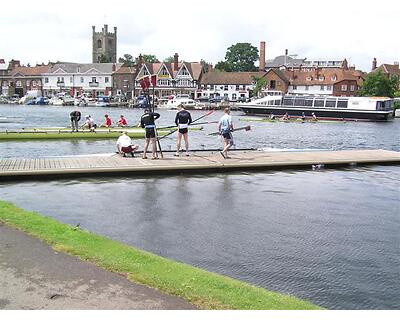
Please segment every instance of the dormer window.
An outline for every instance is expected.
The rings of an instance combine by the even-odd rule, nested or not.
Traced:
[[[77,67],[77,73],[80,73],[81,68],[79,67]]]
[[[318,80],[320,81],[324,81],[325,79],[325,77],[323,76],[319,76]]]
[[[337,79],[336,75],[333,75],[331,78],[332,81],[336,81]]]
[[[306,79],[307,81],[311,81],[312,79],[312,77],[311,76],[307,76]]]

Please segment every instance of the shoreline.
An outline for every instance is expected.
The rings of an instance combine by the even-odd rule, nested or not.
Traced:
[[[38,213],[26,211],[7,202],[0,201],[0,222],[20,230],[41,240],[50,245],[56,251],[63,252],[94,264],[99,268],[123,275],[132,282],[145,285],[154,288],[171,295],[177,296],[202,309],[215,309],[225,310],[229,309],[246,310],[313,310],[322,308],[304,300],[270,291],[224,276],[156,255],[84,230],[61,223],[54,219],[42,216]]]

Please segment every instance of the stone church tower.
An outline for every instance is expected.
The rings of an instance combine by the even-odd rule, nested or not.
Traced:
[[[108,62],[116,63],[117,57],[117,27],[114,27],[114,33],[108,32],[108,25],[105,24],[101,32],[95,32],[95,26],[92,26],[92,62],[96,63],[100,62],[101,56],[104,55]]]

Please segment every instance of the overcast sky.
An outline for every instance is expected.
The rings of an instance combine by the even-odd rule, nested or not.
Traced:
[[[0,5],[1,14],[0,23],[0,58],[11,59],[19,59],[23,64],[53,61],[91,62],[91,41],[92,25],[96,25],[98,31],[106,22],[111,30],[114,26],[118,26],[118,43],[117,52],[118,58],[127,52],[136,57],[139,53],[154,54],[161,60],[178,52],[181,60],[192,61],[203,59],[214,64],[224,59],[226,50],[229,46],[238,42],[249,42],[258,48],[261,40],[267,41],[266,58],[270,59],[285,52],[286,47],[293,54],[310,59],[341,59],[346,58],[359,69],[369,71],[374,56],[378,59],[378,65],[382,63],[392,63],[400,60],[400,4],[390,0],[370,1],[335,0],[327,1],[308,0],[294,1],[240,0],[242,1],[198,0],[133,1],[125,0],[67,1],[39,0],[31,1],[2,1]]]

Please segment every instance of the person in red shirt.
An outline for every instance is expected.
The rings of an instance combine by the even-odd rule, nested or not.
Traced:
[[[100,126],[103,127],[111,127],[112,125],[112,121],[110,117],[109,118],[108,114],[105,114],[105,122]]]
[[[120,117],[120,118],[117,123],[118,126],[123,127],[127,126],[128,124],[126,120],[122,114]]]

